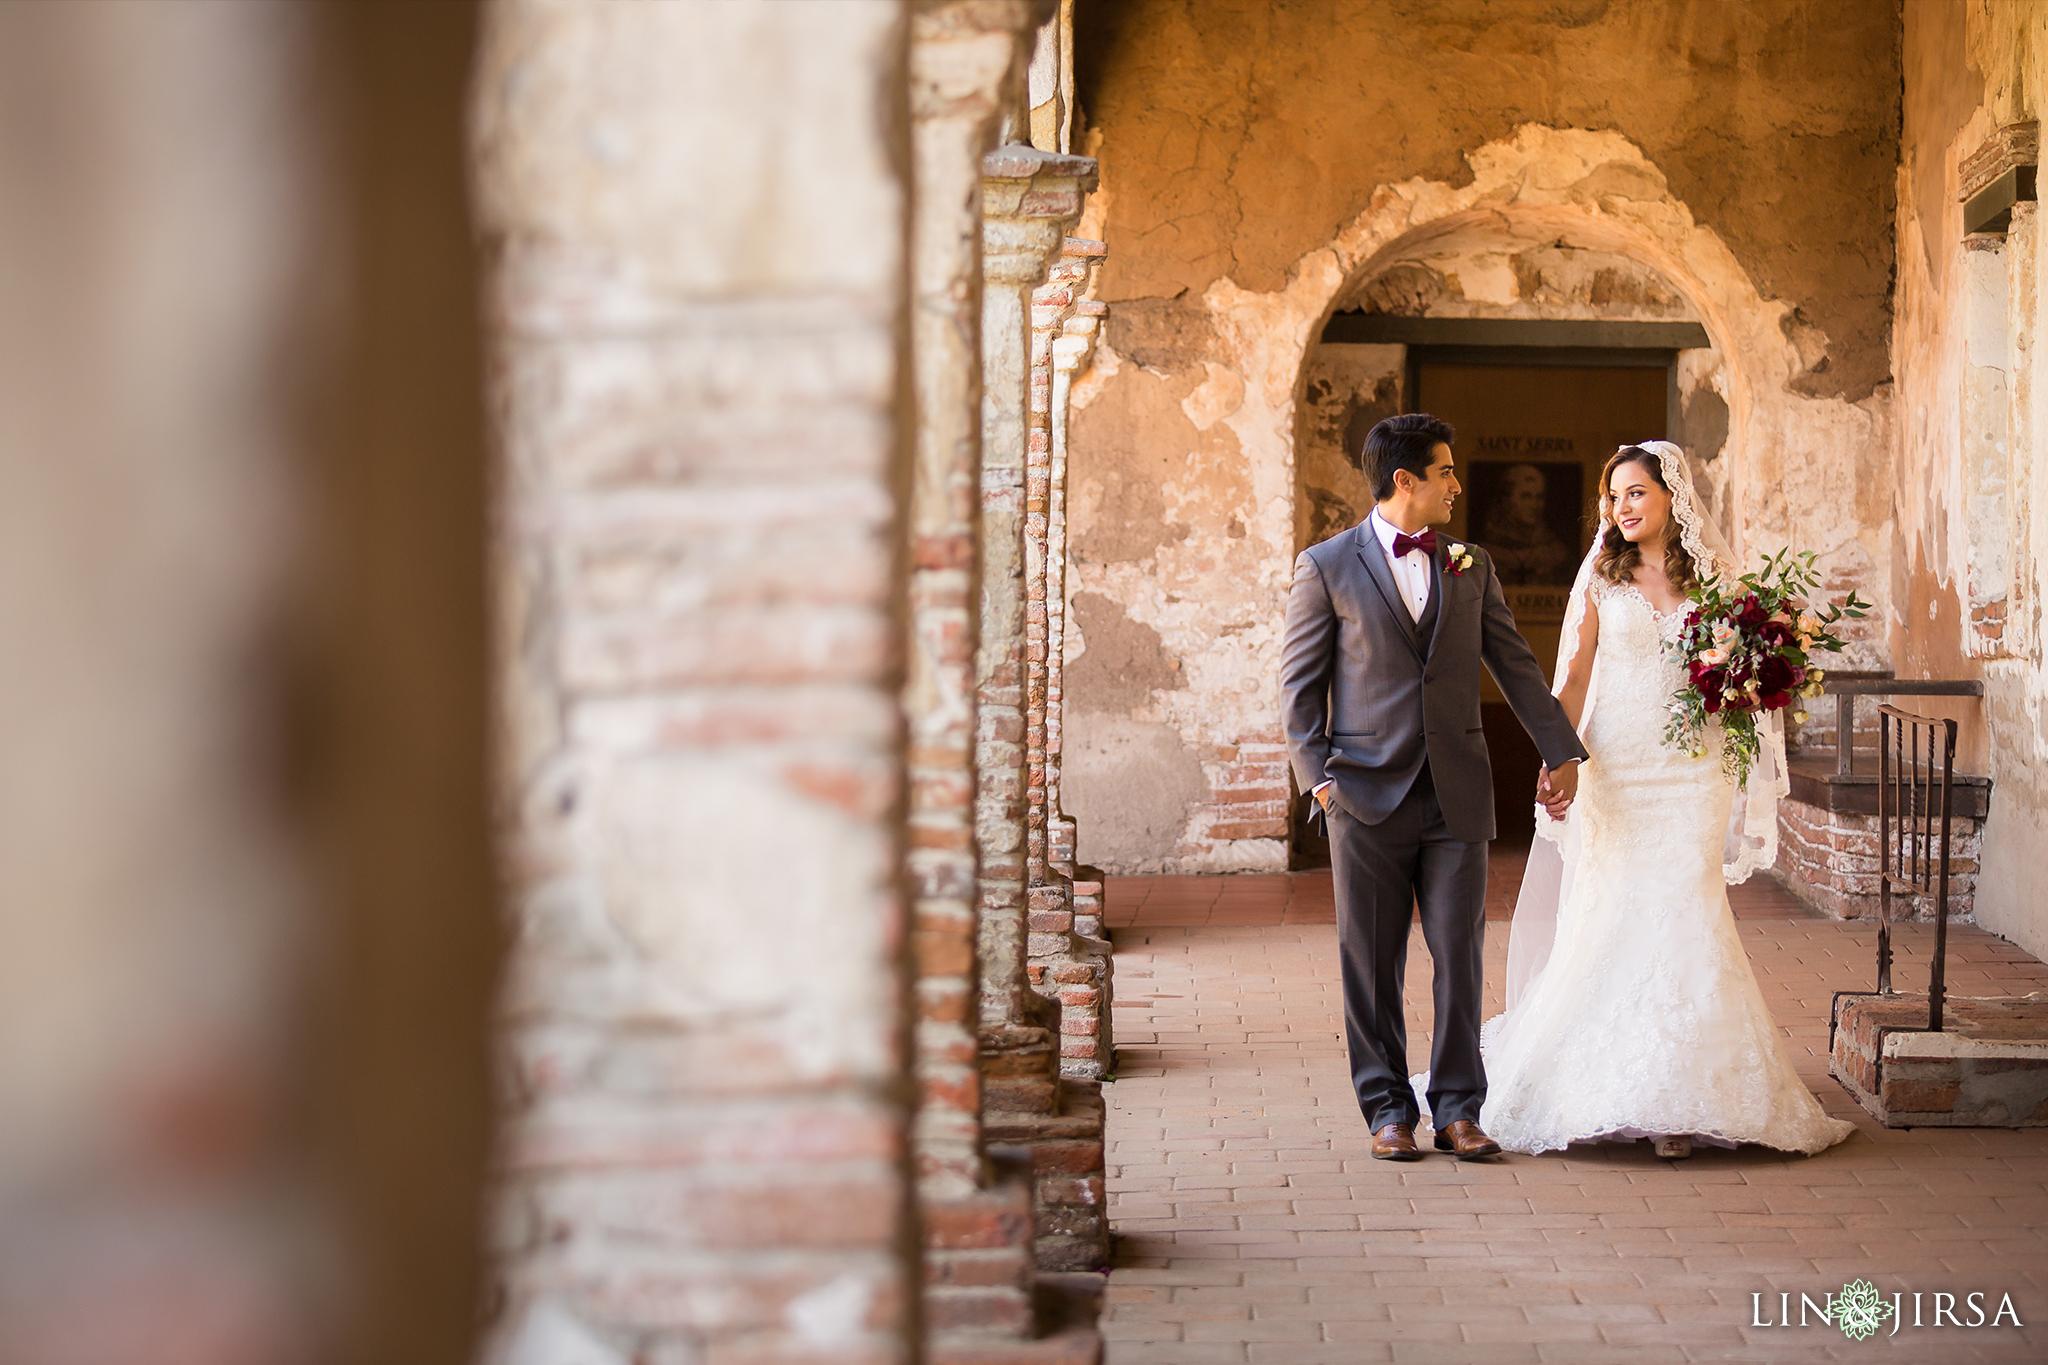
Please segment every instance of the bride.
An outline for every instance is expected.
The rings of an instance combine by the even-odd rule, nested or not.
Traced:
[[[1775,861],[1777,798],[1787,790],[1782,733],[1773,719],[1759,762],[1740,793],[1722,770],[1719,725],[1709,726],[1707,755],[1695,759],[1662,743],[1671,698],[1683,679],[1683,667],[1664,646],[1681,628],[1688,589],[1712,573],[1736,572],[1719,532],[1701,514],[1680,448],[1662,441],[1621,448],[1603,471],[1600,529],[1578,575],[1561,640],[1558,695],[1593,759],[1582,768],[1577,801],[1560,822],[1542,816],[1511,930],[1506,1011],[1485,1026],[1488,1091],[1480,1122],[1505,1148],[1532,1154],[1601,1139],[1653,1138],[1660,1156],[1684,1157],[1695,1141],[1730,1147],[1743,1141],[1812,1155],[1845,1138],[1855,1125],[1829,1117],[1798,1077],[1736,932],[1725,888]]]

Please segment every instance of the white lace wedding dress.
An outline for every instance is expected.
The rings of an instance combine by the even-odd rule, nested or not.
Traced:
[[[1484,1032],[1488,1090],[1480,1125],[1507,1150],[1531,1153],[1561,1149],[1571,1142],[1670,1134],[1724,1146],[1750,1142],[1811,1155],[1854,1132],[1854,1124],[1829,1118],[1796,1072],[1738,937],[1724,883],[1723,844],[1735,788],[1721,770],[1717,727],[1710,727],[1710,754],[1694,760],[1661,742],[1669,701],[1682,680],[1682,666],[1663,648],[1682,618],[1658,615],[1639,590],[1596,581],[1590,589],[1599,617],[1599,700],[1581,736],[1592,758],[1581,771],[1576,815],[1582,821],[1578,870],[1558,908],[1555,940],[1547,962],[1508,1013],[1489,1021]]]

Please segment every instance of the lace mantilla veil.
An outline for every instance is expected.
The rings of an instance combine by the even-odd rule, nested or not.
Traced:
[[[1539,806],[1536,811],[1537,838],[1533,841],[1511,926],[1506,983],[1506,1007],[1510,1013],[1550,959],[1560,905],[1568,898],[1580,860],[1583,825],[1575,806],[1562,821],[1551,821]],[[1735,795],[1723,855],[1725,880],[1733,886],[1777,859],[1777,801],[1790,791],[1781,715],[1775,712],[1759,717],[1760,755],[1746,783]],[[1637,447],[1655,455],[1672,498],[1672,513],[1682,543],[1701,581],[1717,574],[1733,578],[1739,564],[1721,532],[1702,512],[1682,449],[1668,441],[1647,441]],[[1600,490],[1598,529],[1576,575],[1561,635],[1553,691],[1561,691],[1574,659],[1602,539],[1612,523],[1609,490]],[[1592,716],[1599,689],[1599,661],[1597,655],[1579,727],[1583,735]],[[1663,744],[1662,734],[1648,734],[1640,741],[1646,745]],[[1626,757],[1611,754],[1593,761],[1626,762]]]

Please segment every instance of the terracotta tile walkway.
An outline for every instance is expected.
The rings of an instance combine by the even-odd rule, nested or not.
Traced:
[[[1107,907],[1116,947],[1118,1078],[1109,1088],[1109,1189],[1117,1249],[1109,1284],[1109,1365],[1204,1365],[1208,1362],[1564,1362],[2039,1361],[2048,1355],[2048,1130],[1883,1130],[1827,1075],[1825,1019],[1832,990],[1865,986],[1873,976],[1871,929],[1810,917],[1773,885],[1743,890],[1737,913],[1762,984],[1806,1077],[1830,1113],[1857,1120],[1860,1133],[1815,1159],[1708,1148],[1683,1163],[1658,1162],[1646,1144],[1576,1147],[1568,1153],[1461,1165],[1444,1156],[1409,1165],[1374,1162],[1348,1083],[1340,1032],[1328,873],[1110,880]],[[2048,968],[2003,940],[1970,928],[1951,928],[1950,987],[1958,995],[2020,994],[2048,987]],[[1904,1298],[1901,1330],[1856,1342],[1823,1322],[1782,1327],[1781,1293],[1797,1321],[1803,1292],[1817,1305],[1857,1277]],[[1427,1058],[1430,966],[1418,930],[1410,950],[1409,1013],[1413,1057]],[[1898,930],[1900,988],[1924,988],[1930,930],[1910,925]],[[1956,1321],[1969,1323],[1967,1293],[1985,1291],[1985,1326],[1912,1326],[1918,1292],[1923,1322],[1933,1323],[1936,1293],[1957,1295]],[[1489,918],[1506,918],[1520,860],[1497,853]],[[1489,1013],[1497,1009],[1506,926],[1488,934]],[[2006,1292],[2025,1327],[1988,1325]]]

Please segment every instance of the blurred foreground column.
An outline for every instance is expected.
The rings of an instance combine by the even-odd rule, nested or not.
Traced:
[[[507,1004],[511,1095],[498,1226],[504,1300],[492,1358],[511,1365],[908,1360],[914,1353],[917,1287],[908,1139],[913,1098],[902,846],[902,490],[908,486],[906,10],[896,3],[571,4],[501,0],[490,6],[476,105],[481,208],[498,263],[493,289],[503,444],[504,717],[516,934]]]
[[[0,627],[0,1359],[11,1365],[268,1365],[314,1361],[449,1362],[468,1353],[476,1314],[477,1195],[488,1117],[483,1031],[494,946],[484,796],[481,410],[460,131],[473,19],[468,5],[14,5],[0,6]]]

